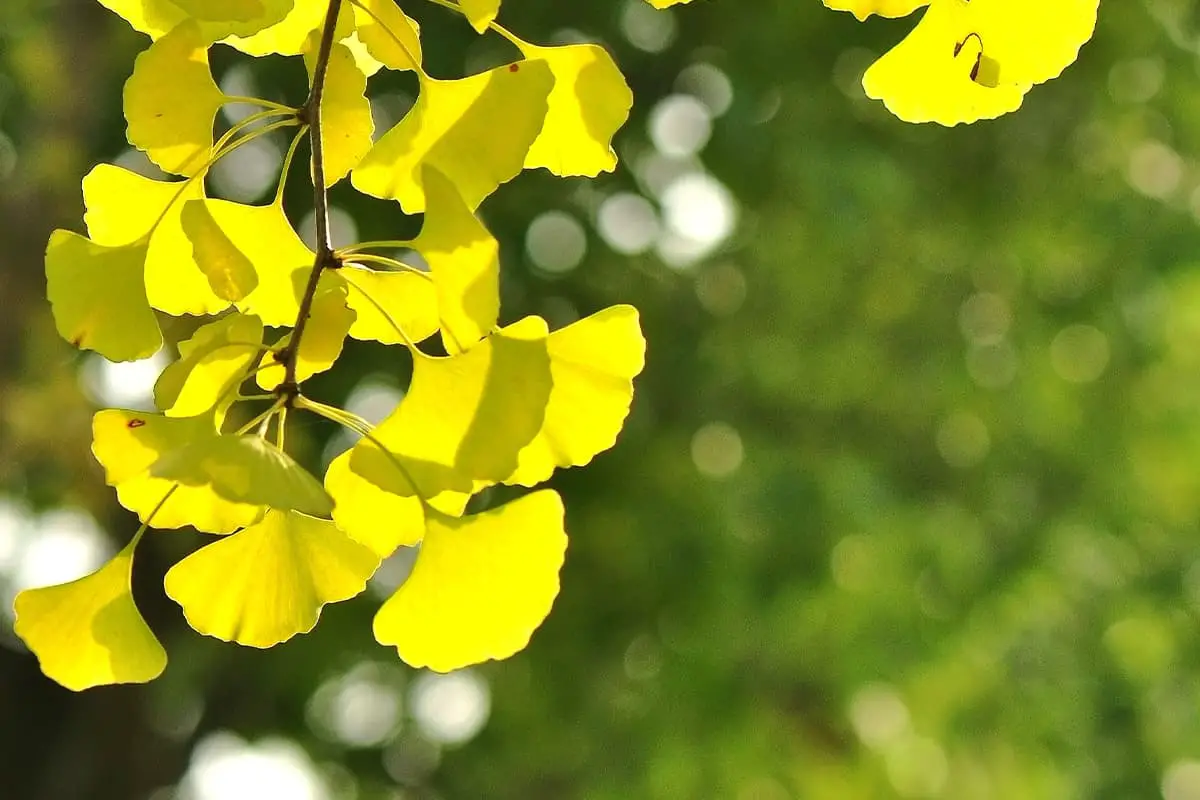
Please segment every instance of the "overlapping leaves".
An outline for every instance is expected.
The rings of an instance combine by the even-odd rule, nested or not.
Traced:
[[[518,46],[522,59],[482,74],[435,78],[424,71],[419,27],[391,0],[342,1],[334,18],[327,0],[102,0],[153,41],[138,59],[123,94],[130,142],[177,179],[153,180],[104,164],[84,179],[87,236],[57,230],[47,248],[48,291],[59,331],[72,343],[115,360],[144,359],[164,345],[159,315],[210,317],[185,340],[154,388],[158,413],[104,409],[93,420],[93,452],[120,501],[143,525],[127,548],[98,572],[69,584],[27,591],[17,599],[17,629],[50,676],[70,688],[153,679],[165,667],[166,655],[136,609],[129,589],[134,549],[147,529],[193,528],[220,537],[174,566],[164,584],[196,631],[252,647],[269,647],[313,628],[323,606],[359,595],[380,562],[400,546],[421,546],[412,576],[379,611],[375,635],[412,665],[448,670],[518,652],[551,609],[566,548],[562,503],[546,489],[467,516],[467,501],[491,484],[535,487],[560,468],[583,465],[614,443],[628,413],[645,350],[635,310],[615,306],[555,332],[537,317],[499,328],[499,246],[474,211],[488,195],[526,169],[544,168],[560,176],[594,176],[617,166],[611,139],[628,117],[633,97],[608,53],[598,45],[541,46],[522,41],[495,23],[499,0],[466,0],[456,8],[477,31],[494,30]],[[291,147],[274,200],[256,207],[206,196],[204,179],[213,163],[265,132],[291,127],[311,134],[312,108],[225,96],[212,79],[208,52],[218,41],[250,55],[301,55],[311,82],[320,81],[325,188],[350,174],[355,187],[425,216],[417,238],[314,251],[298,235],[284,209],[282,187],[299,139]],[[335,365],[347,337],[403,346],[413,358],[413,380],[402,404],[378,427],[302,396],[299,383]],[[322,483],[288,455],[285,436],[289,413],[313,412],[343,424],[362,438],[330,465]],[[421,91],[412,112],[374,142],[367,78],[383,69],[416,71]],[[262,110],[218,137],[213,132],[220,108],[230,102],[258,104]],[[421,343],[435,336],[446,356],[429,355]]]

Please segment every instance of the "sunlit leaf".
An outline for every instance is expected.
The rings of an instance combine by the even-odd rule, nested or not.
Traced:
[[[385,134],[352,173],[353,184],[361,191],[383,199],[397,199],[406,213],[423,213],[426,203],[422,165],[432,166],[451,180],[470,209],[520,172],[530,147],[542,129],[547,111],[547,99],[554,82],[548,65],[541,61],[515,63],[459,80],[424,79],[416,105],[399,124]]]
[[[525,168],[544,167],[556,175],[594,177],[615,168],[618,159],[611,145],[612,138],[628,118],[633,102],[633,95],[620,71],[608,52],[597,44],[580,44],[557,47],[542,47],[523,42],[520,46],[526,58],[545,60],[553,72],[555,84],[549,98],[549,111],[541,132],[526,156]]]
[[[374,621],[375,638],[382,644],[395,646],[401,658],[411,666],[446,672],[491,659],[506,659],[526,646],[532,634],[549,613],[559,589],[559,575],[567,545],[561,500],[553,491],[541,491],[479,515],[457,518],[432,513],[413,571],[401,588],[381,607]]]
[[[16,598],[14,631],[37,657],[44,674],[70,690],[79,691],[99,685],[148,682],[162,673],[167,663],[166,653],[138,611],[131,592],[131,578],[133,550],[132,544],[95,573],[66,584],[22,591]]]
[[[449,358],[416,358],[410,388],[401,405],[375,429],[374,437],[403,462],[420,495],[431,500],[444,491],[471,494],[477,481],[499,482],[517,472],[518,453],[532,441],[542,427],[551,392],[551,371],[545,322],[533,316],[488,337],[467,352]],[[371,461],[365,449],[351,456],[351,470],[379,485],[397,481],[385,459]]]
[[[460,6],[465,15],[477,32],[483,33],[494,20],[498,14],[501,4],[501,0],[461,0]]]
[[[313,629],[324,605],[349,599],[361,593],[380,562],[377,556],[339,531],[331,522],[292,512],[271,511],[258,524],[204,547],[174,566],[165,576],[165,593],[182,606],[189,625],[203,634],[249,646],[267,648]]]
[[[171,0],[192,18],[200,22],[205,37],[211,42],[233,35],[249,36],[281,21],[293,9],[293,0]]]
[[[346,176],[361,160],[371,148],[374,125],[369,102],[366,97],[367,76],[360,70],[350,49],[337,43],[331,51],[322,106],[322,125],[325,154],[326,182],[330,187]],[[305,60],[311,78],[318,41],[314,35],[305,54]]]
[[[57,329],[61,336],[79,348],[93,350],[113,361],[131,361],[149,357],[161,348],[162,338],[157,320],[147,301],[143,272],[147,251],[147,244],[132,244],[120,247],[105,247],[70,231],[56,230],[50,236],[45,259],[48,295]]]
[[[439,328],[437,291],[431,278],[409,271],[382,272],[354,266],[352,261],[338,271],[348,285],[347,304],[357,314],[348,334],[357,340],[376,341],[386,344],[401,344],[404,337],[396,330],[397,325],[411,341],[420,342],[433,335]]]
[[[295,0],[292,10],[278,23],[270,26],[249,37],[231,36],[224,42],[248,55],[259,56],[272,54],[289,55],[302,55],[312,33],[322,28],[329,7],[328,0]],[[349,3],[343,1],[335,33],[335,41],[340,41],[353,34],[353,17]]]
[[[489,333],[496,325],[500,308],[499,281],[499,247],[496,240],[466,205],[455,186],[434,169],[426,167],[424,174],[427,207],[423,227],[413,246],[428,263],[437,298],[437,313],[447,351],[453,354],[469,348]]]
[[[219,313],[230,304],[214,294],[208,280],[195,262],[192,245],[183,231],[181,213],[186,202],[203,196],[203,183],[197,180],[191,183],[155,181],[119,167],[101,163],[83,179],[83,194],[87,211],[84,218],[91,238],[99,244],[110,246],[131,244],[151,234],[145,259],[145,291],[151,307],[172,315],[203,315]]]
[[[212,79],[207,53],[207,44],[195,23],[185,23],[162,37],[137,57],[133,74],[124,87],[124,105],[129,141],[166,172],[193,176],[206,165],[213,147],[213,130],[216,115],[225,98]]]
[[[691,0],[648,0],[651,6],[660,9],[664,9],[672,6],[691,2]]]
[[[215,436],[212,418],[204,416],[176,418],[125,410],[103,410],[93,417],[93,454],[104,469],[107,484],[116,488],[118,499],[122,506],[138,514],[141,521],[157,528],[172,529],[190,526],[211,533],[229,533],[252,523],[261,513],[260,504],[229,501],[205,485],[185,485],[151,474],[156,464],[186,449],[194,442]]]
[[[339,529],[370,549],[381,558],[386,558],[398,548],[417,544],[424,534],[424,514],[421,503],[405,474],[374,445],[363,439],[351,449],[337,456],[328,467],[324,481],[326,489],[335,502],[332,516]],[[358,466],[369,478],[363,476],[350,465],[352,457],[358,460]]]
[[[98,0],[101,4],[126,20],[136,30],[147,34],[156,39],[166,34],[188,17],[177,5],[167,0]]]
[[[262,347],[263,325],[257,317],[232,314],[198,329],[192,337],[179,345],[180,357],[163,371],[155,385],[154,392],[156,405],[168,416],[189,417],[203,414],[213,409],[223,397],[227,402],[233,399],[233,391],[257,357]]]
[[[550,477],[556,467],[584,466],[596,455],[614,444],[628,413],[633,395],[632,380],[644,367],[645,343],[641,333],[636,309],[630,306],[614,306],[549,335],[547,342],[553,386],[542,427],[535,439],[520,452],[518,470],[505,482],[533,486]]]
[[[314,375],[331,368],[341,354],[345,338],[355,319],[355,312],[347,306],[347,289],[343,286],[332,286],[315,296],[310,316],[301,339],[297,357],[296,381],[301,382]],[[274,364],[261,371],[256,378],[263,389],[274,390],[285,378],[285,367],[281,364]]]
[[[861,21],[874,14],[886,17],[901,17],[909,15],[918,9],[930,4],[930,0],[822,0],[823,4],[832,9],[851,12]]]
[[[422,61],[422,48],[417,23],[406,15],[393,0],[362,0],[361,5],[354,5],[354,14],[358,37],[371,55],[390,69],[401,71],[418,69]]]
[[[204,200],[194,199],[184,204],[181,220],[183,230],[192,247],[194,260],[206,277],[213,292],[216,296],[228,302],[241,301],[258,286],[258,277],[253,264],[229,239],[213,218]]]

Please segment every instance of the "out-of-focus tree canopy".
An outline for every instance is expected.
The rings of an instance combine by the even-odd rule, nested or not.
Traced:
[[[135,579],[140,603],[173,658],[157,684],[72,694],[48,682],[4,625],[0,638],[0,796],[21,800],[514,798],[805,800],[812,798],[1200,798],[1200,227],[1199,16],[1185,0],[1104,1],[1096,36],[1062,77],[1031,93],[1019,113],[969,127],[907,126],[862,93],[861,74],[912,22],[852,19],[811,0],[707,0],[656,13],[638,0],[604,3],[508,2],[503,19],[536,41],[588,37],[608,44],[637,97],[633,119],[618,139],[619,171],[596,182],[564,182],[528,173],[482,207],[503,246],[505,322],[535,312],[560,325],[614,302],[639,306],[650,349],[631,420],[615,450],[553,482],[567,499],[570,543],[561,597],[529,649],[509,661],[443,677],[408,671],[369,635],[380,591],[328,610],[318,631],[265,653],[197,637],[158,590],[164,569],[201,541],[189,533],[155,533]],[[99,159],[145,168],[125,142],[119,91],[144,40],[92,0],[9,0],[0,7],[0,582],[5,606],[17,588],[76,577],[126,539],[137,522],[115,504],[88,449],[94,407],[142,403],[156,364],[117,368],[60,342],[45,304],[42,256],[48,231],[80,219],[80,177]],[[508,52],[441,9],[414,1],[431,74],[458,74],[500,63]],[[353,367],[313,381],[313,395],[373,415],[408,381],[383,348],[356,347]],[[213,68],[230,94],[296,95],[305,78],[290,61],[249,62],[224,51]],[[257,201],[286,143],[275,142],[212,179],[214,193]],[[334,191],[338,223],[382,239],[406,223],[396,206]],[[372,90],[379,119],[395,120],[415,88],[397,77]],[[319,465],[348,444],[331,427],[304,427],[308,460]],[[298,222],[311,208],[300,180],[287,198]],[[385,591],[406,568],[401,554],[375,580]]]

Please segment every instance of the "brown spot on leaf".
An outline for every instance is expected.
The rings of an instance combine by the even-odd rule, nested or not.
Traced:
[[[135,418],[130,420],[127,424],[127,429],[135,429],[143,427],[147,424],[145,420]]]
[[[520,67],[518,63],[510,64],[509,69],[510,72],[515,73],[519,71]]]

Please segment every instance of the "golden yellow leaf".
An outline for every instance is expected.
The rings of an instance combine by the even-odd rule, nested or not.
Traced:
[[[422,62],[422,47],[417,23],[406,15],[393,0],[362,0],[360,5],[354,5],[354,15],[358,37],[371,55],[389,69],[400,71],[419,69]]]
[[[386,344],[400,344],[405,340],[395,328],[398,326],[411,341],[420,342],[430,337],[439,330],[438,300],[433,281],[427,276],[408,271],[381,272],[355,265],[352,259],[337,271],[348,286],[347,302],[357,315],[348,335],[359,340],[380,342]]]
[[[206,277],[214,294],[225,302],[236,302],[242,300],[258,286],[258,277],[253,264],[229,239],[213,218],[203,199],[193,199],[184,204],[181,216],[182,227],[192,247],[194,260]]]
[[[371,148],[374,125],[369,103],[366,97],[367,76],[361,71],[351,51],[345,45],[335,44],[331,51],[322,106],[322,124],[327,186],[332,186],[346,176],[361,160]],[[311,39],[304,58],[311,77],[319,42],[315,34]]]
[[[399,590],[382,606],[374,621],[375,638],[382,644],[395,646],[401,658],[411,666],[447,672],[491,659],[506,659],[526,646],[532,634],[549,613],[559,589],[559,575],[567,545],[561,500],[552,490],[528,495],[494,510],[460,519],[431,513],[413,572]]]
[[[861,21],[874,14],[886,17],[901,17],[909,15],[918,9],[929,4],[931,0],[822,0],[823,4],[832,9],[851,12]]]
[[[310,316],[300,343],[297,359],[296,381],[302,382],[311,376],[330,369],[341,354],[345,338],[355,319],[355,312],[347,306],[347,290],[344,286],[334,285],[317,294],[314,299]],[[256,378],[259,386],[267,390],[274,390],[285,378],[285,367],[281,364],[275,364],[262,370]]]
[[[238,314],[232,314],[198,329],[192,337],[179,345],[180,357],[163,371],[154,387],[155,403],[168,417],[193,417],[212,411],[223,397],[226,405],[233,400],[235,388],[262,350],[263,324],[257,317]]]

